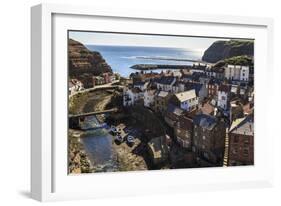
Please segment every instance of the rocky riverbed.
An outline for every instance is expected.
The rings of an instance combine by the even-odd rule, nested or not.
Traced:
[[[69,173],[74,174],[84,173],[88,173],[92,172],[92,166],[90,161],[81,143],[81,139],[79,138],[84,135],[83,132],[81,132],[69,129],[68,140],[69,149],[68,154],[68,167]]]
[[[104,128],[102,133],[107,133],[102,136],[96,136],[97,131],[92,133],[69,129],[69,173],[76,174],[83,173],[107,171],[129,171],[148,170],[144,157],[140,154],[141,142],[137,137],[135,143],[131,148],[125,141],[120,144],[116,144],[114,140],[114,136],[110,135]],[[112,104],[112,93],[104,91],[83,94],[80,98],[76,98],[71,101],[71,110],[73,114],[77,113],[103,110],[110,104]],[[95,117],[98,123],[104,123],[105,119],[105,115],[97,115]]]

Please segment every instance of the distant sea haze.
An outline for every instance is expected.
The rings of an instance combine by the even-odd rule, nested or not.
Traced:
[[[180,61],[164,60],[148,59],[151,58],[155,58],[184,59],[201,60],[202,52],[198,51],[194,51],[182,48],[153,47],[129,46],[119,46],[97,45],[86,45],[87,48],[92,51],[96,51],[100,52],[103,57],[106,61],[111,67],[113,71],[118,73],[127,78],[131,73],[137,71],[130,68],[132,66],[136,64],[158,64],[187,65],[191,65],[191,62]]]

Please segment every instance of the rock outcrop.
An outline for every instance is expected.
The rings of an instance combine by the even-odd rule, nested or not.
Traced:
[[[91,51],[87,49],[84,45],[79,42],[72,39],[69,39],[68,43],[69,63],[69,74],[70,78],[75,78],[81,81],[84,85],[88,83],[90,83],[86,81],[90,81],[93,75],[99,75],[103,73],[108,72],[112,73],[112,69],[111,68],[106,62],[100,53],[95,51]]]
[[[254,41],[246,40],[231,40],[227,41],[217,41],[212,44],[204,53],[202,60],[207,62],[214,63],[218,62],[218,61],[222,60],[236,56],[241,56],[245,55],[249,56],[253,56],[254,52]]]

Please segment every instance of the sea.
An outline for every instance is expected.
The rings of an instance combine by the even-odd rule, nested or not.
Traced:
[[[156,64],[179,65],[191,65],[194,63],[184,61],[172,60],[166,60],[169,59],[184,59],[201,60],[202,52],[196,50],[192,50],[184,48],[155,47],[133,46],[120,46],[98,45],[86,45],[87,48],[92,51],[96,51],[100,52],[103,57],[106,61],[111,67],[113,71],[118,73],[124,77],[128,77],[132,72],[136,72],[136,70],[129,68],[136,64]],[[162,58],[160,60],[154,58]],[[155,71],[160,72],[161,70]]]

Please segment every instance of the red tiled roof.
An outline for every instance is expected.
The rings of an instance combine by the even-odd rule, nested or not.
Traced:
[[[213,106],[208,102],[206,103],[205,103],[201,109],[201,111],[205,114],[210,114],[214,112],[214,106]]]

